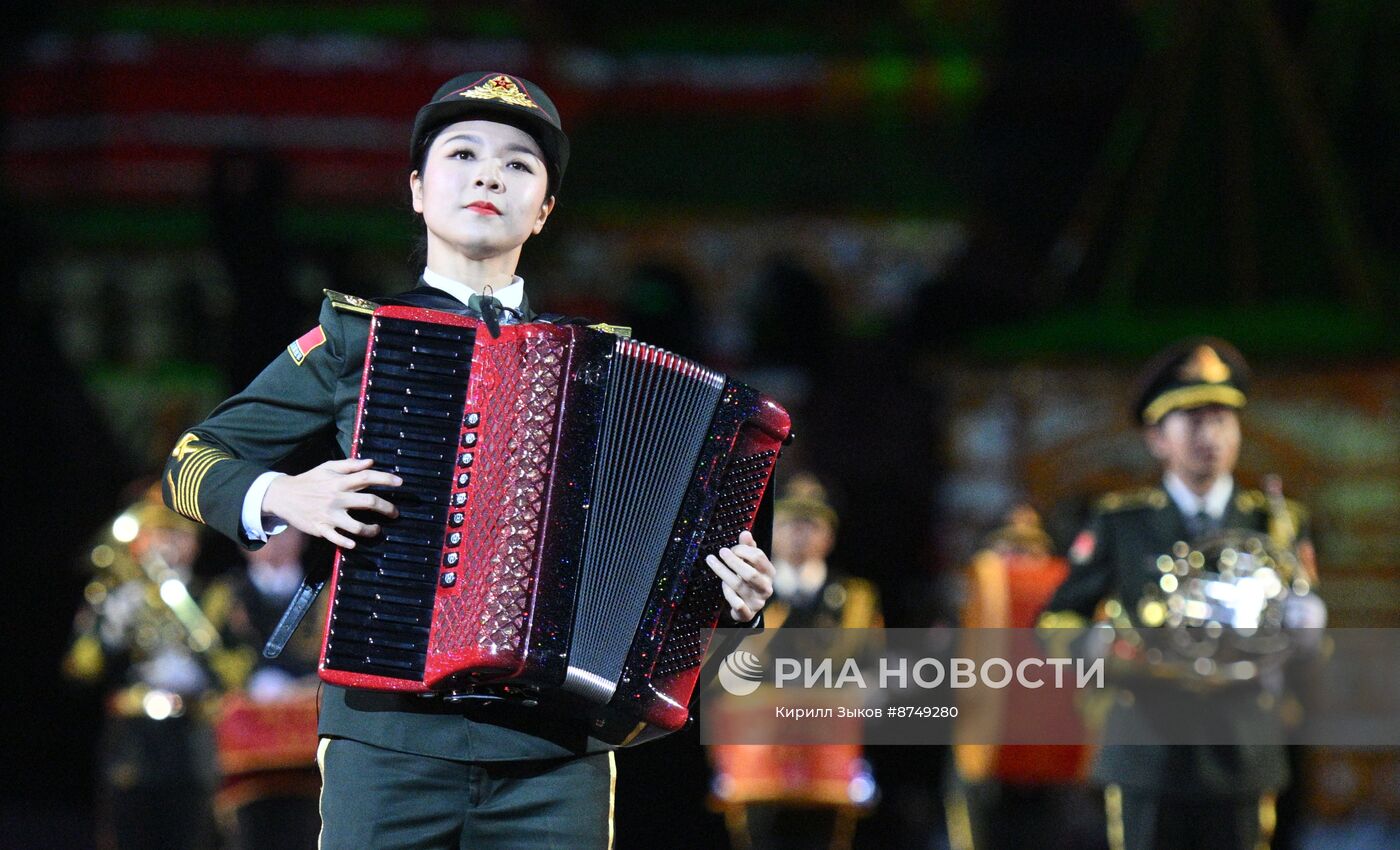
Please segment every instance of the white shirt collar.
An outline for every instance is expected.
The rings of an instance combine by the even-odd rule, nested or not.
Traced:
[[[464,304],[468,304],[471,295],[478,293],[469,286],[425,267],[422,273],[422,280],[430,286],[443,290]],[[524,281],[519,275],[512,277],[511,283],[500,289],[493,290],[491,294],[499,300],[504,307],[518,311],[524,299]]]
[[[1163,480],[1165,489],[1184,516],[1192,517],[1203,511],[1214,520],[1222,518],[1228,506],[1229,500],[1234,488],[1233,475],[1227,474],[1218,477],[1204,497],[1198,495],[1189,489],[1183,481],[1173,473],[1167,473]]]
[[[794,565],[782,560],[776,560],[773,581],[775,596],[786,601],[799,604],[815,595],[826,581],[827,571],[825,564],[821,564],[821,569],[804,570],[804,565]]]

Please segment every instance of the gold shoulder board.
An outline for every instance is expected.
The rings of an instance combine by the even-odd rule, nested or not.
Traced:
[[[1236,497],[1235,504],[1238,510],[1245,513],[1270,509],[1270,501],[1268,495],[1257,489],[1241,491]],[[1292,499],[1284,499],[1286,509],[1296,523],[1308,517],[1308,509],[1302,504]]]
[[[626,339],[630,339],[632,335],[632,327],[615,325],[607,323],[597,323],[588,326],[592,329],[598,330],[606,333],[610,333]]]
[[[323,291],[334,309],[344,312],[348,312],[371,316],[376,308],[374,303],[366,299],[326,289]]]
[[[1164,490],[1153,487],[1145,487],[1134,490],[1113,492],[1100,497],[1096,504],[1098,510],[1104,513],[1146,508],[1160,509],[1167,505],[1168,497]]]
[[[1246,513],[1262,509],[1268,506],[1268,499],[1262,491],[1256,490],[1243,490],[1236,497],[1236,508],[1240,511]]]

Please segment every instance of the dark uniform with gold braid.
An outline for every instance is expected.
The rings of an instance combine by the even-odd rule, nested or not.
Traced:
[[[542,802],[528,795],[506,800],[501,793],[510,780],[553,767],[555,781],[592,787],[603,802],[611,796],[616,771],[607,746],[589,737],[581,726],[543,706],[527,709],[508,703],[450,704],[437,699],[355,690],[325,685],[322,690],[319,759],[354,759],[360,768],[340,775],[378,775],[402,768],[395,757],[404,753],[426,757],[420,763],[440,770],[419,776],[403,773],[402,798],[374,809],[395,812],[395,820],[364,825],[366,847],[403,839],[407,844],[462,827],[464,817],[485,847],[498,830],[519,829],[519,818]],[[244,497],[253,481],[309,440],[333,428],[342,456],[347,455],[357,409],[370,316],[375,303],[328,291],[317,328],[284,351],[242,392],[222,404],[203,422],[183,435],[168,462],[165,476],[166,498],[174,508],[251,547],[241,520]],[[604,803],[593,810],[537,812],[541,840],[553,835],[562,846],[607,846],[611,832],[611,805]],[[420,283],[416,289],[382,302],[461,312],[467,308],[447,293]],[[353,822],[369,808],[360,792],[349,792],[323,798],[323,821]],[[454,796],[430,793],[460,782],[480,808],[470,808]],[[521,305],[524,320],[536,318],[527,305]]]
[[[152,847],[211,848],[215,838],[211,802],[215,781],[214,743],[206,712],[216,684],[210,656],[219,650],[216,632],[192,597],[191,567],[198,549],[198,526],[162,507],[153,490],[149,497],[129,507],[95,543],[89,556],[96,573],[84,592],[85,603],[75,619],[75,636],[64,662],[65,673],[75,681],[107,687],[106,710],[98,751],[98,839],[100,846],[134,850]]]
[[[328,850],[356,847],[481,847],[511,846],[610,847],[612,842],[615,763],[609,746],[589,737],[583,724],[545,701],[528,707],[507,700],[447,700],[326,686],[321,698],[319,762],[323,770],[322,847]],[[164,481],[166,502],[182,514],[207,524],[248,547],[256,546],[243,528],[243,501],[256,480],[299,448],[333,433],[341,456],[348,456],[357,411],[370,317],[377,303],[328,291],[317,326],[293,343],[246,388],[181,437],[166,466]],[[419,169],[437,131],[456,122],[477,119],[510,125],[530,135],[541,147],[549,181],[546,197],[555,197],[570,149],[553,102],[532,82],[504,73],[470,71],[443,84],[416,116],[410,147],[414,167]],[[467,304],[422,280],[416,289],[378,302],[478,315],[489,329],[497,322],[575,321],[536,315],[524,300],[511,309],[490,295],[471,295]],[[627,329],[594,326],[624,335]],[[761,629],[761,614],[750,623]]]
[[[322,695],[317,758],[326,780],[321,799],[324,848],[456,846],[469,837],[473,846],[611,846],[615,767],[609,747],[589,738],[580,724],[542,704],[530,709],[510,703],[472,702],[452,705],[442,700],[325,686]],[[203,522],[249,548],[257,546],[243,528],[243,502],[253,482],[306,444],[333,433],[341,457],[348,456],[357,410],[369,322],[376,303],[328,291],[317,326],[287,347],[245,390],[219,406],[208,419],[182,436],[168,461],[163,480],[167,504],[187,517]],[[533,83],[507,74],[474,71],[445,82],[417,114],[410,144],[411,159],[418,168],[438,128],[472,118],[510,124],[533,136],[543,152],[549,178],[548,195],[555,195],[568,158],[568,143],[553,102]],[[479,315],[488,323],[537,320],[526,302],[508,311],[495,298],[472,296],[470,305],[420,281],[418,288],[382,302]]]
[[[315,764],[318,679],[316,675],[321,639],[315,628],[300,629],[276,659],[264,658],[262,651],[302,579],[301,552],[305,536],[289,528],[260,550],[246,553],[247,569],[234,569],[214,580],[201,599],[210,621],[220,629],[222,648],[211,661],[226,689],[215,717],[222,780],[214,804],[225,838],[225,850],[307,850],[316,846],[320,827],[319,811],[320,781]],[[313,623],[325,620],[325,598],[308,617]]]
[[[735,850],[844,850],[852,845],[857,820],[874,804],[875,785],[860,744],[812,745],[714,745],[709,750],[716,771],[713,804],[723,812]],[[781,629],[880,629],[884,625],[878,592],[870,581],[828,570],[825,562],[835,541],[837,515],[825,497],[825,491],[811,476],[794,475],[774,505],[773,555],[777,572],[774,597],[763,610],[768,640]]]
[[[1216,722],[1230,725],[1230,740],[1261,743],[1238,746],[1105,745],[1098,755],[1092,776],[1104,786],[1111,848],[1217,847],[1250,850],[1267,843],[1273,826],[1273,797],[1290,779],[1277,717],[1252,697],[1240,711],[1224,712]],[[1290,501],[1282,517],[1262,491],[1234,488],[1221,517],[1186,516],[1162,485],[1104,495],[1096,504],[1087,528],[1078,536],[1070,552],[1071,570],[1040,618],[1041,630],[1083,627],[1102,603],[1110,617],[1135,619],[1145,588],[1161,579],[1157,559],[1181,541],[1190,541],[1223,529],[1243,529],[1291,536],[1305,566],[1312,562],[1306,513]],[[1238,409],[1244,406],[1248,370],[1240,354],[1222,340],[1200,339],[1177,344],[1160,355],[1145,369],[1134,411],[1144,427],[1155,426],[1171,413],[1210,406]],[[1131,688],[1120,690],[1105,722],[1105,740],[1118,740],[1141,719]]]

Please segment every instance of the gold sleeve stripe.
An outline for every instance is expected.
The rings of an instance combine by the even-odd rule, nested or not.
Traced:
[[[202,523],[204,520],[198,506],[198,496],[201,483],[203,479],[211,468],[220,462],[230,458],[226,455],[221,455],[211,459],[205,464],[201,465],[198,476],[194,478],[190,485],[191,495],[191,503],[197,519]]]
[[[182,481],[187,494],[188,503],[194,519],[200,522],[204,521],[199,508],[198,499],[199,489],[203,479],[209,470],[220,461],[226,460],[229,456],[221,452],[211,450],[199,456],[196,461],[194,468],[182,475]]]
[[[179,471],[179,479],[172,477],[168,471],[167,476],[169,480],[172,496],[172,505],[177,512],[191,519],[195,519],[189,511],[185,500],[182,484],[185,479],[185,465],[182,461]]]
[[[173,483],[173,490],[175,507],[177,511],[191,519],[198,519],[195,511],[191,509],[187,496],[187,489],[186,484],[190,479],[192,471],[199,461],[213,449],[196,448],[187,450],[184,454],[178,470],[178,478]]]
[[[187,517],[200,522],[204,522],[199,506],[198,497],[201,482],[210,469],[220,461],[230,459],[230,455],[219,450],[205,447],[197,449],[187,454],[178,471],[178,478],[174,480],[172,489],[176,510]]]
[[[199,485],[208,469],[224,458],[214,455],[205,454],[197,458],[189,471],[182,475],[182,488],[184,492],[184,498],[190,517],[200,522],[204,521],[199,507],[198,500]]]
[[[208,461],[213,451],[206,449],[199,449],[187,454],[185,461],[180,466],[176,492],[176,507],[179,512],[192,519],[202,521],[197,504],[191,502],[189,484],[197,473],[200,465]]]

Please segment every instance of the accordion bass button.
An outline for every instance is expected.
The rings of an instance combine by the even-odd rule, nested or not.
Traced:
[[[465,424],[469,427],[476,427],[480,422],[480,415],[474,412],[472,413],[468,413],[465,418]]]
[[[451,587],[455,585],[457,576],[455,572],[445,572],[441,578],[441,584],[445,587]]]
[[[466,487],[470,481],[470,473],[466,472],[462,472],[458,474],[456,481],[458,487]]]
[[[462,538],[462,534],[459,532],[452,532],[448,538],[449,545],[454,547],[460,545]]]
[[[450,567],[454,566],[458,563],[459,557],[458,553],[454,552],[450,552],[445,557],[444,561],[445,565]]]
[[[460,527],[464,521],[464,514],[461,512],[454,512],[449,519],[449,524],[453,527]]]
[[[478,442],[478,435],[474,432],[464,432],[460,441],[464,447],[472,447]]]
[[[466,467],[470,466],[474,460],[474,454],[471,452],[463,452],[459,458],[458,462],[459,466]]]

